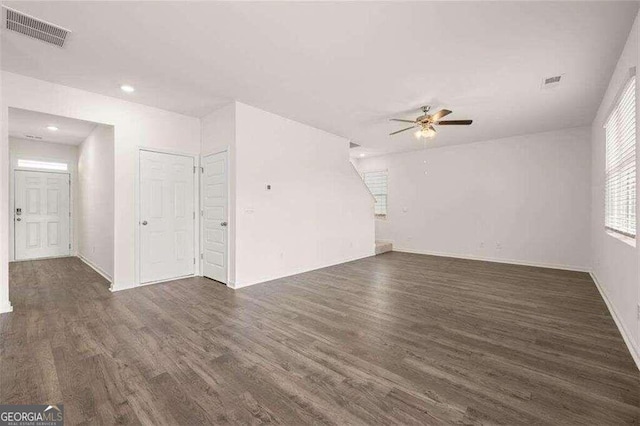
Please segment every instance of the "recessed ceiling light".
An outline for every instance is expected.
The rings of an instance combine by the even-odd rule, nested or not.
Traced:
[[[360,153],[359,156],[360,157],[365,157],[365,154],[364,153]]]
[[[121,90],[127,93],[131,93],[135,91],[134,87],[129,85],[121,85]]]
[[[46,127],[48,128],[47,129],[51,131],[58,131],[59,129],[58,127],[51,125]]]

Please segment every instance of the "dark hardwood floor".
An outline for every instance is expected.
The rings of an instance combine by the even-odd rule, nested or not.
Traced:
[[[234,291],[207,279],[193,278],[110,294],[106,281],[76,258],[15,263],[10,266],[12,314],[0,315],[0,402],[4,404],[64,403],[66,424],[250,424],[271,422],[298,425],[313,423],[344,424],[608,424],[637,423],[640,419],[640,376],[600,295],[588,274],[391,252],[377,256]]]

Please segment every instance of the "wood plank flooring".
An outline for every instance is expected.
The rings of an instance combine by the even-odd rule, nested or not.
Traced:
[[[176,425],[281,423],[286,424],[612,424],[637,423],[640,419],[640,376],[615,325],[588,274],[392,252],[235,291],[208,279],[192,278],[110,294],[106,281],[76,258],[13,263],[10,267],[12,314],[0,315],[0,402],[4,404],[64,403],[66,424],[159,424]]]

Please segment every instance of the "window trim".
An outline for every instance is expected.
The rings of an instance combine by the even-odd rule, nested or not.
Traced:
[[[625,244],[626,244],[635,248],[636,246],[636,239],[625,235],[616,231],[613,231],[605,227],[605,233],[610,237],[620,241]]]

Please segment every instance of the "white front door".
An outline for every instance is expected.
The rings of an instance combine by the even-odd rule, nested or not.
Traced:
[[[227,248],[228,235],[227,226],[228,217],[227,210],[228,201],[227,168],[227,152],[204,156],[203,163],[204,172],[203,184],[203,275],[226,284],[228,263]]]
[[[193,275],[195,266],[194,241],[195,217],[194,194],[194,161],[192,157],[145,151],[140,151],[140,282],[145,283]]]
[[[69,174],[29,171],[15,171],[15,198],[14,202],[15,244],[15,260],[23,260],[49,257],[70,256],[70,183]]]

